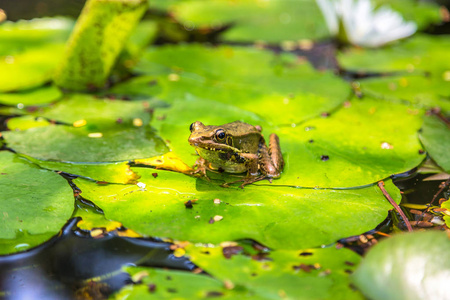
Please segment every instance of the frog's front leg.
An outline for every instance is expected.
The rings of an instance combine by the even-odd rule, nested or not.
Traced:
[[[203,158],[201,157],[197,159],[195,165],[194,164],[195,171],[191,173],[194,175],[198,175],[197,174],[201,177],[205,177],[209,182],[210,180],[206,173],[207,167],[208,162]]]
[[[261,144],[260,155],[260,159],[259,163],[261,172],[265,175],[270,178],[279,178],[282,170],[284,166],[284,161],[282,155],[278,136],[275,134],[271,134],[269,138],[269,147],[268,149],[264,141]]]

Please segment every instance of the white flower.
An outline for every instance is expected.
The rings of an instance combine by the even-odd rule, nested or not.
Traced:
[[[405,22],[400,14],[386,7],[381,7],[375,11],[370,0],[315,0],[321,10],[330,33],[336,36],[342,41],[365,47],[377,47],[396,40],[407,37],[415,33],[417,27],[414,22]]]

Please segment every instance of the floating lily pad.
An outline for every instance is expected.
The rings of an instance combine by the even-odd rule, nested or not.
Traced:
[[[249,185],[245,189],[220,187],[220,179],[209,182],[173,172],[143,168],[132,168],[141,176],[140,180],[146,187],[134,185],[101,185],[79,178],[73,181],[81,190],[84,198],[93,202],[103,210],[106,218],[120,222],[126,227],[146,236],[166,237],[178,240],[188,240],[193,242],[218,243],[223,241],[250,238],[270,247],[282,249],[294,249],[318,246],[331,243],[342,237],[353,235],[372,229],[383,220],[391,207],[376,185],[360,189],[334,190],[298,189],[273,185],[269,186]],[[387,188],[396,201],[400,200],[399,191],[388,181]],[[193,208],[186,207],[184,203],[190,200]],[[214,216],[222,216],[222,220],[214,222]],[[212,199],[220,199],[220,203],[216,205]]]
[[[448,291],[446,284],[450,278],[450,241],[445,232],[438,232],[428,231],[403,234],[387,239],[374,246],[368,253],[354,274],[353,279],[354,283],[368,298],[376,300],[393,299],[447,299]]]
[[[138,284],[132,284],[124,287],[111,298],[116,300],[135,299],[181,299],[206,299],[219,297],[219,299],[240,299],[244,297],[245,291],[228,290],[224,287],[221,281],[212,278],[207,275],[195,274],[185,271],[167,270],[145,267],[126,267],[123,269],[133,277],[141,279]]]
[[[433,36],[418,34],[413,37],[391,46],[379,49],[373,49],[351,48],[343,52],[338,54],[338,60],[341,66],[346,69],[362,72],[388,72],[401,71],[412,72],[416,71],[422,74],[427,71],[437,78],[441,78],[445,77],[445,72],[450,70],[450,62],[446,59],[450,45],[450,37],[445,35]]]
[[[0,245],[14,246],[17,251],[32,247],[46,240],[51,236],[56,234],[70,217],[73,211],[73,192],[66,180],[56,173],[41,169],[12,153],[5,151],[0,151],[0,160],[2,167],[0,177],[0,184],[1,188],[0,199],[1,215],[0,224],[2,229],[0,233]],[[11,251],[10,247],[0,247],[0,253],[5,254]]]
[[[183,99],[193,95],[197,97],[234,105],[262,116],[268,121],[277,124],[288,124],[300,122],[324,112],[332,110],[344,102],[350,93],[348,84],[330,72],[319,72],[315,70],[306,62],[298,60],[296,56],[285,54],[275,55],[269,51],[240,47],[223,46],[214,48],[195,45],[167,46],[149,49],[136,67],[134,71],[157,77],[149,80],[136,79],[118,86],[111,91],[121,93],[139,94],[145,91],[135,90],[136,86],[147,85],[146,91],[168,102],[172,102],[177,99]]]
[[[292,1],[288,0],[268,1],[249,0],[243,1],[222,0],[208,1],[184,1],[174,4],[170,10],[174,17],[188,29],[199,28],[218,28],[226,26],[232,26],[224,32],[221,38],[227,41],[251,41],[260,40],[277,43],[285,40],[318,39],[326,37],[329,35],[325,22],[319,9],[315,1],[311,0],[303,1]]]
[[[252,256],[239,253],[238,249],[228,248],[231,253],[227,255],[227,248],[217,247],[196,247],[190,244],[186,249],[188,255],[195,264],[214,277],[222,281],[226,285],[234,287],[236,290],[243,289],[247,290],[247,296],[252,296],[256,299],[280,299],[280,294],[287,299],[332,299],[336,298],[343,299],[363,299],[362,295],[350,287],[349,275],[360,261],[360,257],[355,253],[347,249],[326,248],[322,249],[310,249],[298,251],[291,251],[279,250],[264,254]]]
[[[73,22],[67,19],[57,18],[48,18],[44,19],[37,19],[29,21],[9,22],[0,25],[0,70],[0,92],[15,91],[37,87],[50,80],[54,70],[62,56],[64,49],[65,42],[73,26]]]
[[[17,152],[37,159],[64,162],[115,162],[126,161],[136,158],[145,158],[160,155],[168,151],[164,143],[148,126],[136,128],[124,127],[120,130],[103,128],[100,132],[90,130],[85,127],[75,128],[71,126],[57,125],[33,128],[23,131],[10,131],[2,133],[8,146]]]
[[[449,154],[450,144],[450,127],[446,124],[436,116],[424,116],[424,123],[421,131],[419,135],[420,139],[428,153],[435,162],[447,172],[450,172],[450,158]]]
[[[148,100],[140,101],[130,101],[116,100],[97,98],[91,95],[77,94],[72,94],[62,101],[60,101],[49,108],[45,108],[35,112],[33,115],[65,123],[72,124],[81,120],[86,121],[77,126],[85,126],[92,130],[104,128],[119,127],[133,127],[133,123],[137,118],[140,126],[145,126],[149,124],[151,117],[150,110],[153,108],[152,101]]]
[[[48,126],[52,123],[47,120],[47,119],[40,117],[36,117],[29,115],[22,115],[24,116],[15,117],[7,120],[7,125],[8,129],[14,131],[21,130],[25,130],[36,127],[43,127]]]
[[[440,107],[443,111],[450,111],[450,81],[446,81],[441,78],[436,78],[436,76],[429,76],[408,75],[404,76],[399,76],[377,77],[361,80],[359,81],[363,93],[378,98],[400,102],[403,101],[407,101],[413,104],[417,107],[430,108]]]
[[[13,93],[0,93],[0,103],[4,105],[14,105],[12,106],[22,105],[26,106],[47,104],[55,101],[59,99],[62,95],[60,90],[54,86],[49,86],[47,87],[43,87],[27,90],[23,90],[19,92]]]
[[[261,125],[265,136],[275,132],[279,137],[285,163],[285,167],[280,179],[273,181],[278,185],[309,187],[350,187],[367,185],[388,177],[393,174],[405,172],[419,165],[425,156],[420,154],[421,146],[417,138],[417,131],[421,128],[422,120],[419,111],[411,109],[407,106],[367,98],[363,100],[354,100],[349,103],[349,107],[344,107],[327,117],[316,118],[295,127],[289,126],[275,127],[271,126],[256,114],[241,110],[234,106],[192,98],[182,102],[177,102],[169,109],[156,111],[154,124],[161,136],[168,141],[172,151],[189,165],[193,165],[196,159],[195,150],[186,142],[190,133],[188,129],[191,123],[198,120],[208,125],[217,125],[239,120],[255,125]]]

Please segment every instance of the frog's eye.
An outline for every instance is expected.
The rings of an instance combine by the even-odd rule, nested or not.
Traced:
[[[190,126],[190,132],[192,132],[194,128],[194,124],[193,122]]]
[[[215,134],[216,140],[219,142],[221,142],[225,140],[226,136],[226,134],[224,130],[222,129],[218,129]]]

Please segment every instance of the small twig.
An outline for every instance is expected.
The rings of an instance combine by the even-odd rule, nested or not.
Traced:
[[[429,205],[430,208],[435,200],[439,195],[450,183],[450,178],[448,179],[442,184],[441,183],[441,187],[438,191],[433,197]]]
[[[404,213],[394,200],[392,198],[384,187],[384,183],[383,181],[379,181],[378,183],[378,187],[379,187],[383,194],[386,198],[396,210],[400,215],[403,219],[407,227],[409,232],[413,231],[412,227],[409,221]]]
[[[435,200],[439,195],[450,183],[450,178],[445,181],[446,182],[441,183],[441,187],[440,188],[437,192],[433,197],[431,201],[427,206],[426,210],[423,211],[419,218],[418,224],[422,221],[424,214],[430,210],[430,207],[432,207],[433,203]]]

